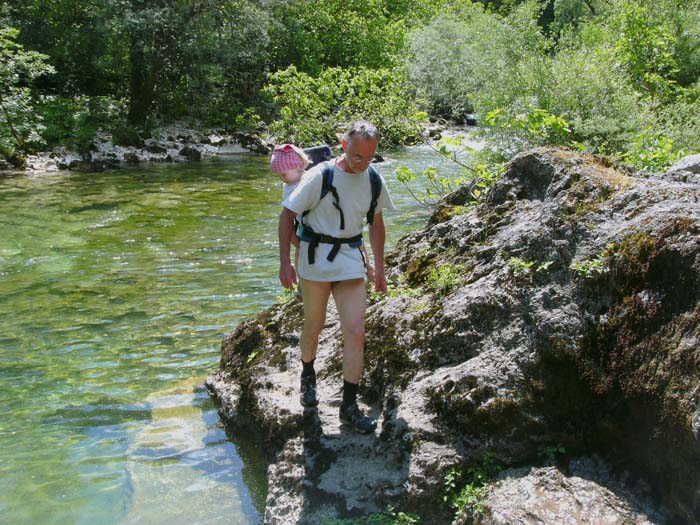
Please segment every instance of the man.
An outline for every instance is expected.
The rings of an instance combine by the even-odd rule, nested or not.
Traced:
[[[301,391],[301,404],[306,407],[317,406],[314,363],[320,334],[325,322],[327,303],[332,293],[339,315],[343,340],[343,398],[339,415],[340,421],[363,433],[374,432],[377,421],[364,415],[356,401],[363,361],[366,300],[365,275],[367,265],[361,250],[363,219],[371,219],[369,235],[375,266],[375,291],[386,293],[387,284],[384,272],[384,260],[385,228],[382,215],[382,208],[395,209],[383,180],[377,174],[370,176],[370,162],[375,158],[378,142],[377,128],[365,121],[359,121],[352,124],[340,142],[344,153],[333,165],[332,190],[322,196],[324,186],[323,165],[319,165],[306,174],[291,196],[284,200],[279,222],[280,265],[279,278],[284,288],[292,288],[296,280],[296,273],[291,263],[289,249],[295,216],[301,221],[298,271],[303,297],[304,321],[300,343],[302,364]],[[373,176],[382,182],[373,212],[372,180]]]

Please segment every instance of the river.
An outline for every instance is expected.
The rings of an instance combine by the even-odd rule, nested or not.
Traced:
[[[206,375],[218,366],[221,339],[245,318],[274,303],[281,292],[277,277],[276,219],[280,209],[281,185],[267,168],[267,158],[244,154],[217,157],[186,164],[157,164],[96,174],[62,173],[0,177],[0,522],[16,525],[109,524],[251,524],[260,522],[265,496],[264,468],[258,450],[242,436],[228,435],[220,423],[216,407],[202,386]],[[417,171],[429,165],[439,165],[442,173],[456,173],[457,167],[423,147],[388,153],[389,161],[379,165],[400,211],[386,215],[389,249],[403,233],[422,227],[428,217],[396,180],[395,168],[403,165]]]

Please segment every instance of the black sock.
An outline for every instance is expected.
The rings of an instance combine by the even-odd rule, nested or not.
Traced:
[[[307,363],[302,360],[302,365],[303,367],[301,376],[303,377],[307,377],[311,376],[315,377],[315,373],[314,366],[315,359],[313,359],[309,362]]]
[[[343,399],[342,404],[346,406],[356,403],[356,399],[359,385],[358,384],[354,384],[344,380],[343,393]]]

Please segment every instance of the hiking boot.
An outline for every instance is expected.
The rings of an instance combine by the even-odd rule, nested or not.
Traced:
[[[375,419],[364,415],[356,403],[349,405],[341,404],[339,415],[339,418],[341,422],[350,426],[355,430],[361,433],[368,433],[372,432],[376,429],[377,423]]]
[[[312,374],[306,377],[302,376],[301,380],[300,399],[302,406],[307,407],[314,407],[318,405],[318,400],[316,394],[316,378]]]

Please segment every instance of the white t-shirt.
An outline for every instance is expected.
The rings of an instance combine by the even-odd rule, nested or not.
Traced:
[[[303,220],[304,224],[309,226],[317,233],[340,238],[350,238],[361,234],[366,216],[370,208],[372,195],[368,170],[355,174],[346,172],[335,165],[333,184],[337,190],[341,207],[345,220],[345,230],[340,230],[340,214],[333,204],[334,199],[330,191],[321,201],[323,162],[305,174],[292,194],[284,200],[283,206],[300,216],[305,210],[310,210]],[[366,271],[361,250],[342,243],[340,250],[332,262],[328,261],[327,257],[334,245],[320,242],[315,251],[315,263],[310,265],[308,259],[308,242],[301,241],[297,273],[306,280],[331,282],[365,277]],[[391,199],[384,179],[380,176],[382,183],[381,192],[376,205],[375,215],[385,209],[392,211],[396,209]]]

